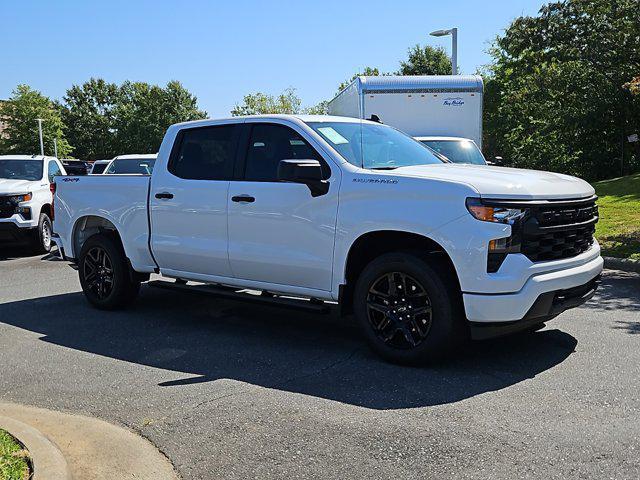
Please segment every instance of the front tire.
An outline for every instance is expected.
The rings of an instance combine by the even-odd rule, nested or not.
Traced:
[[[369,346],[378,354],[390,362],[403,364],[421,364],[441,357],[452,349],[465,336],[461,325],[458,289],[454,282],[436,273],[431,263],[418,254],[398,252],[383,255],[367,264],[357,281],[354,294],[354,313]]]
[[[135,280],[123,249],[119,242],[110,235],[102,233],[91,236],[84,244],[81,250],[78,263],[78,269],[81,286],[88,301],[95,307],[105,310],[112,310],[122,308],[131,303],[137,297],[140,287],[140,282]]]
[[[38,254],[50,252],[52,245],[52,224],[49,216],[45,213],[40,213],[38,225],[37,229],[34,234],[33,243],[33,248]]]

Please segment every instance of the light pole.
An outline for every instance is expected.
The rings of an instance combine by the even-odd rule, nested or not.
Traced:
[[[452,36],[452,54],[451,58],[452,68],[452,74],[457,76],[457,35],[458,29],[455,27],[451,29],[438,30],[431,32],[430,35],[438,37],[450,35]]]
[[[39,131],[39,137],[40,145],[41,155],[44,156],[44,147],[43,138],[42,123],[43,119],[39,118],[37,118],[38,125]]]
[[[58,158],[57,142],[57,138],[55,138],[53,139],[54,147],[54,157],[57,158]]]

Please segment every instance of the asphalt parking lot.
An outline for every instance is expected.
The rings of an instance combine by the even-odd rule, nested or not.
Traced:
[[[184,479],[215,478],[587,478],[640,479],[640,277],[619,272],[606,272],[598,296],[583,307],[564,313],[540,332],[471,345],[449,362],[422,368],[399,367],[383,363],[364,347],[353,324],[334,315],[320,315],[209,298],[144,287],[137,303],[128,311],[105,313],[90,308],[81,294],[76,272],[62,262],[3,251],[0,255],[0,400],[96,416],[138,431],[166,454]]]

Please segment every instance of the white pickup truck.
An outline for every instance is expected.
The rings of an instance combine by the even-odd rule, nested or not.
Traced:
[[[292,297],[311,306],[337,301],[344,312],[353,311],[371,348],[393,362],[415,363],[441,355],[465,337],[484,338],[520,330],[534,330],[566,309],[581,304],[594,294],[603,264],[598,244],[593,235],[598,216],[593,187],[579,179],[556,173],[444,163],[420,143],[390,126],[346,117],[273,115],[190,122],[170,126],[162,143],[152,175],[63,177],[57,179],[54,238],[64,256],[77,264],[81,285],[88,300],[98,308],[109,309],[126,306],[153,272],[179,281],[164,285],[241,295],[242,289],[262,290],[259,300],[293,302]]]
[[[51,249],[52,189],[55,176],[67,174],[60,161],[52,157],[29,155],[5,155],[0,157],[0,245],[27,243],[40,253],[47,252]]]

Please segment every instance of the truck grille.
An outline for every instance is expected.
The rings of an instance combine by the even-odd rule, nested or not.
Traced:
[[[529,205],[529,214],[522,227],[521,252],[534,262],[554,260],[573,257],[587,250],[594,242],[595,225],[598,220],[598,208],[595,202],[596,196],[587,199],[552,202]]]
[[[12,216],[15,212],[15,204],[11,200],[11,196],[0,196],[0,218],[8,218]]]

